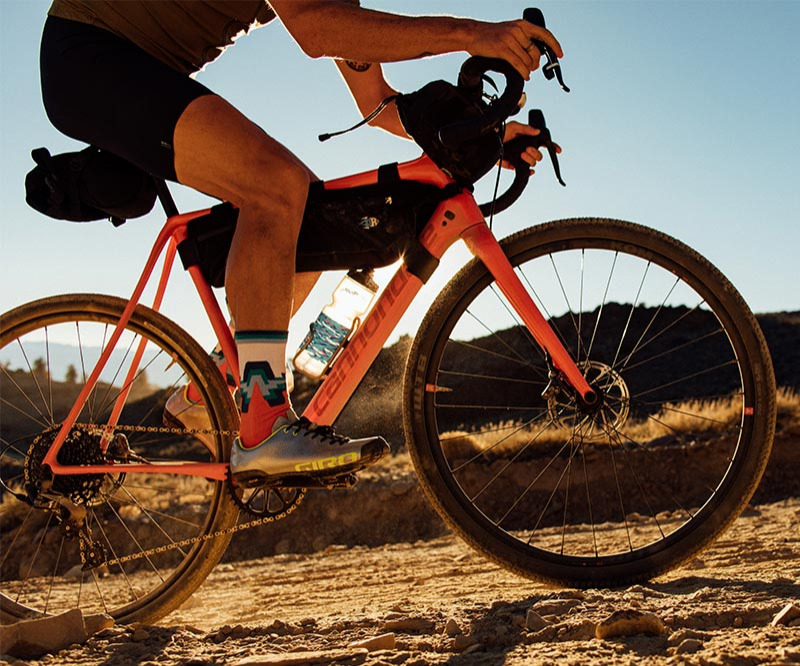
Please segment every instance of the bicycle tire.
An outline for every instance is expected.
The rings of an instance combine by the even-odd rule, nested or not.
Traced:
[[[578,405],[573,392],[556,381],[545,396],[547,365],[481,262],[475,258],[451,280],[425,318],[412,345],[404,379],[404,424],[407,444],[425,494],[446,523],[470,545],[499,564],[522,575],[553,584],[580,587],[614,586],[643,581],[672,569],[697,554],[738,517],[755,490],[768,460],[775,428],[775,382],[769,353],[756,319],[731,283],[701,255],[665,234],[632,223],[605,219],[568,219],[539,225],[516,233],[501,242],[504,252],[573,357],[607,396],[598,412]],[[598,280],[587,276],[596,267]]]
[[[96,475],[88,488],[74,476],[56,477],[61,492],[85,508],[90,532],[89,551],[99,542],[108,560],[127,556],[139,558],[107,567],[81,571],[81,539],[65,532],[68,515],[46,498],[35,508],[7,491],[25,495],[26,475],[41,486],[36,460],[41,458],[78,393],[127,303],[119,298],[95,294],[77,294],[51,297],[25,304],[3,315],[0,324],[0,348],[2,355],[2,436],[0,440],[0,472],[6,487],[0,508],[0,560],[0,609],[5,622],[80,608],[86,613],[108,612],[118,623],[155,622],[186,600],[202,583],[224,553],[230,534],[175,547],[175,543],[200,538],[235,525],[239,513],[222,481],[165,474]],[[206,352],[181,328],[156,311],[140,305],[134,312],[98,384],[77,421],[103,424],[125,378],[125,369],[140,339],[148,341],[140,370],[130,383],[131,390],[118,423],[133,452],[153,460],[229,460],[231,434],[212,435],[207,446],[187,433],[162,426],[163,402],[179,386],[190,379],[203,397],[212,429],[230,433],[238,429],[238,417],[228,388]],[[97,454],[96,430],[82,428],[72,444],[66,443],[59,455],[73,456],[72,464]],[[140,557],[153,546],[167,546],[167,552]],[[71,364],[63,380],[58,380],[68,358]]]

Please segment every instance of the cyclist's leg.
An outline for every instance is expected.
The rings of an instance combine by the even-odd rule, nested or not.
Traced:
[[[42,83],[45,106],[53,124],[67,135],[112,151],[158,176],[176,180],[174,143],[178,145],[180,179],[188,185],[240,205],[240,224],[231,253],[229,290],[233,316],[240,330],[286,331],[291,310],[295,244],[311,174],[293,155],[207,88],[180,72],[176,72],[127,41],[99,28],[52,17],[46,24],[42,46]],[[255,439],[276,416],[287,411],[282,347],[280,367],[272,371],[273,409],[262,409],[266,402],[258,391],[256,412],[270,412],[265,418],[245,419],[250,438]],[[268,345],[273,365],[277,365],[275,345]],[[257,351],[263,363],[265,351]]]
[[[41,54],[41,75],[44,106],[53,125],[68,136],[114,152],[148,172],[169,180],[177,180],[174,167],[173,134],[178,119],[193,99],[214,94],[199,82],[168,67],[129,42],[112,33],[94,26],[50,16],[43,32]],[[304,300],[317,277],[306,274],[293,298],[297,308]]]
[[[193,101],[177,121],[174,137],[176,171],[180,182],[233,202],[239,209],[239,219],[227,266],[226,285],[229,306],[237,328],[236,340],[240,358],[240,385],[242,409],[241,436],[232,456],[233,470],[256,478],[259,474],[288,475],[311,469],[316,459],[331,459],[330,444],[336,444],[337,461],[324,467],[355,469],[386,453],[386,444],[379,437],[345,443],[328,436],[327,431],[317,431],[315,438],[307,428],[289,430],[283,426],[290,407],[286,393],[284,361],[286,334],[292,311],[292,295],[295,282],[295,250],[311,175],[299,159],[219,96],[204,96]],[[306,290],[310,281],[306,277],[301,283]],[[297,437],[305,432],[309,437]]]

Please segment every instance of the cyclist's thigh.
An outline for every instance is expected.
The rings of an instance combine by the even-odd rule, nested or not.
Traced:
[[[78,22],[49,16],[43,32],[41,54],[41,69],[43,100],[48,116],[55,127],[68,136],[114,152],[148,172],[172,180],[177,180],[174,165],[173,136],[177,121],[190,103],[199,97],[212,94],[207,88],[187,75],[172,69],[130,42],[106,30]]]
[[[175,129],[175,164],[179,182],[231,202],[240,207],[267,203],[277,205],[288,204],[301,211],[306,199],[309,180],[314,179],[313,174],[294,154],[221,97],[214,95],[194,100],[181,116]]]

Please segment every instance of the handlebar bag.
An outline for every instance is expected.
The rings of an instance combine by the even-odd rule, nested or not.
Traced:
[[[479,117],[486,112],[488,105],[479,97],[472,95],[445,81],[440,80],[429,83],[413,93],[397,95],[396,103],[401,122],[408,133],[440,169],[462,184],[473,184],[495,166],[502,154],[502,135],[497,131],[491,131],[452,147],[444,146],[439,137],[439,131],[447,125]]]
[[[125,220],[143,216],[152,210],[157,196],[153,178],[142,170],[115,154],[90,146],[84,150],[52,156],[46,148],[40,148],[31,152],[37,166],[27,174],[25,181],[26,202],[33,208],[51,218],[80,222],[111,218],[118,225]]]

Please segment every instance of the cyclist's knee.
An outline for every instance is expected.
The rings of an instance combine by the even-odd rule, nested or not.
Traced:
[[[261,171],[240,184],[237,194],[240,201],[233,202],[244,210],[254,207],[272,219],[278,219],[288,226],[298,228],[306,202],[311,175],[307,169],[298,161],[289,157],[277,163],[273,162]]]

